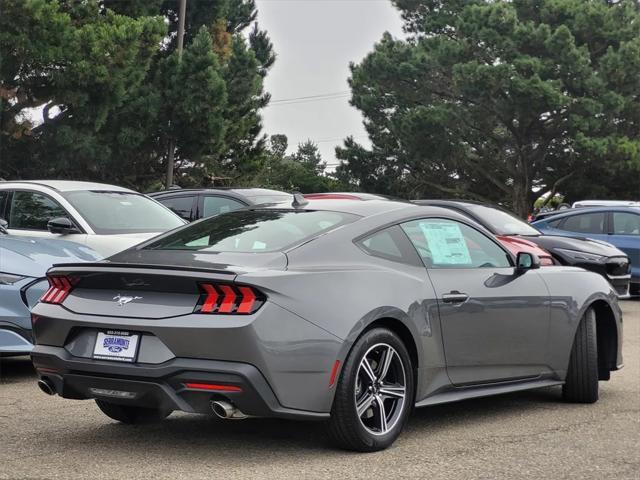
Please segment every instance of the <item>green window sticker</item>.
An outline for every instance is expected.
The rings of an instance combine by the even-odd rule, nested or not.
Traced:
[[[420,222],[419,225],[428,243],[428,247],[434,264],[465,265],[472,265],[472,260],[465,239],[458,224],[449,222]]]

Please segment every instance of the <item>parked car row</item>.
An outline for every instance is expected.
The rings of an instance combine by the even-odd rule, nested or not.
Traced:
[[[630,258],[607,242],[580,237],[546,235],[500,208],[467,201],[445,200],[403,201],[376,195],[345,192],[303,195],[260,189],[169,190],[148,196],[117,187],[88,182],[0,182],[0,299],[0,353],[12,354],[30,351],[43,392],[71,399],[94,399],[104,415],[124,423],[160,421],[175,410],[238,419],[256,416],[326,421],[331,438],[343,448],[367,452],[386,448],[398,437],[413,407],[560,384],[566,401],[589,403],[597,401],[599,383],[622,366],[621,312],[616,299],[628,294]]]

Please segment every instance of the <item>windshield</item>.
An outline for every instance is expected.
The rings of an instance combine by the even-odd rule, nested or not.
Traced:
[[[146,246],[146,249],[191,250],[209,252],[270,252],[286,250],[307,240],[357,219],[357,215],[327,211],[257,210],[241,210],[215,216],[192,224]]]
[[[490,227],[497,235],[511,235],[534,236],[540,235],[539,231],[522,220],[511,214],[503,210],[496,208],[488,207],[480,205],[468,205],[468,209]]]
[[[129,192],[85,191],[72,191],[64,194],[65,197],[89,224],[96,234],[117,234],[163,232],[184,225],[184,221],[164,206],[140,194]]]

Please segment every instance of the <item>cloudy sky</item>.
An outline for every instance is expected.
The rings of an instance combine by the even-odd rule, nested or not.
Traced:
[[[318,144],[324,160],[335,166],[334,148],[348,135],[353,135],[359,141],[368,144],[359,111],[349,105],[348,68],[349,62],[358,62],[369,52],[386,30],[395,36],[402,36],[401,22],[398,12],[392,6],[389,0],[256,0],[259,11],[258,20],[261,28],[268,31],[277,54],[277,60],[266,79],[266,88],[272,95],[272,103],[263,113],[266,134],[284,133],[288,136],[290,151],[295,149],[298,143],[311,139]]]

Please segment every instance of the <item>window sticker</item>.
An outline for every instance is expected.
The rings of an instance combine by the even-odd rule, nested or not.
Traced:
[[[472,261],[465,239],[458,224],[446,222],[430,222],[419,224],[422,231],[428,243],[428,247],[431,253],[434,264],[441,264],[470,265]]]

